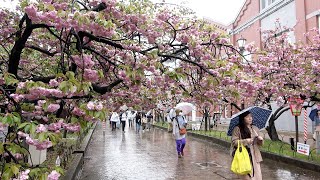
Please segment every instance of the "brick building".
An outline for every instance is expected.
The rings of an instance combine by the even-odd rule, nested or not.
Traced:
[[[231,42],[236,46],[238,46],[237,41],[242,38],[246,39],[246,44],[253,43],[262,50],[264,46],[262,40],[262,36],[261,32],[265,30],[274,30],[276,26],[280,24],[282,32],[288,32],[288,29],[294,28],[294,31],[289,33],[288,40],[292,43],[309,43],[304,35],[307,32],[314,28],[320,29],[320,0],[246,0],[234,21],[228,27],[231,38]],[[281,121],[276,122],[277,129],[290,131],[290,130],[294,129],[294,124],[290,122],[292,118],[290,114],[285,113],[280,116]],[[226,112],[227,117],[237,111],[228,107],[229,112]],[[246,56],[247,52],[243,52],[244,55],[251,60],[251,57]],[[303,121],[303,116],[298,118]],[[303,129],[301,126],[299,130]],[[277,20],[280,23],[276,23]],[[308,124],[308,130],[310,127]],[[254,60],[253,56],[252,60]]]
[[[281,25],[282,26],[286,26],[287,29],[282,29],[285,31],[290,28],[294,28],[294,32],[289,35],[289,39],[292,43],[299,42],[307,42],[304,34],[314,27],[319,28],[320,14],[320,0],[246,0],[244,4],[233,23],[228,26],[231,31],[231,41],[235,46],[237,43],[237,41],[241,36],[246,39],[247,44],[255,41],[255,45],[259,47],[263,47],[261,34],[260,30],[267,30],[274,29],[276,25],[275,21],[278,19]]]

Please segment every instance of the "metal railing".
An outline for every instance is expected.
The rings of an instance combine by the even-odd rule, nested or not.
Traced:
[[[292,138],[295,139],[295,135],[291,134],[287,132],[278,132],[279,137],[280,141],[272,141],[266,131],[261,131],[262,135],[264,139],[264,143],[260,149],[262,151],[277,154],[281,156],[289,157],[313,162],[317,164],[320,164],[320,149],[315,148],[315,142],[311,136],[311,135],[308,136],[307,143],[310,147],[310,152],[308,156],[296,152],[295,141],[292,145],[290,141]],[[192,130],[190,129],[191,132],[202,135],[217,138],[224,141],[231,142],[231,137],[227,135],[226,131],[225,129],[218,126],[218,127],[211,128],[211,129],[207,131],[201,130]],[[160,126],[164,127],[168,127],[166,122],[163,122],[159,123],[154,124]],[[303,142],[303,138],[299,139],[300,142]]]

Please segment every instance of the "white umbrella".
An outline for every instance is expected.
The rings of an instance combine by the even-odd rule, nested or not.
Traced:
[[[185,102],[184,102],[177,104],[175,108],[175,109],[179,109],[183,111],[182,112],[184,115],[189,113],[193,110],[195,110],[195,106],[193,104]]]
[[[149,110],[146,115],[147,116],[151,115],[152,111],[153,110]]]
[[[120,110],[125,111],[129,108],[125,105],[124,105],[120,107]]]

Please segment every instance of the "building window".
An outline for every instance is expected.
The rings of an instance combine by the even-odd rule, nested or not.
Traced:
[[[279,0],[262,0],[260,1],[261,5],[260,3],[261,10],[262,10],[272,5],[277,1]]]
[[[320,15],[317,16],[318,20],[318,29],[320,33]]]

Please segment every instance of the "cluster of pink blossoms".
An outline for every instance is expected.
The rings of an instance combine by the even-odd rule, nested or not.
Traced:
[[[58,104],[50,104],[47,109],[47,111],[52,113],[56,111],[60,108],[60,105]]]
[[[29,175],[30,171],[28,168],[27,170],[23,171],[21,171],[18,177],[19,178],[15,178],[12,180],[25,180],[29,179],[28,173]]]
[[[18,132],[19,136],[21,133],[23,138],[23,136],[26,136],[26,142],[27,144],[35,146],[37,150],[42,150],[47,149],[51,147],[52,147],[52,142],[48,140],[45,140],[41,142],[40,141],[36,139],[32,139],[29,135],[24,133],[22,135],[22,132]]]
[[[82,69],[91,69],[95,64],[93,60],[92,62],[92,55],[90,55],[84,54],[82,57],[78,55],[76,55],[72,56],[72,58],[77,66]]]
[[[80,131],[80,125],[78,124],[73,124],[69,123],[67,124],[63,124],[63,128],[67,130],[68,131],[72,132],[76,132]]]
[[[90,81],[93,82],[97,82],[99,80],[99,76],[98,71],[90,69],[84,69],[84,75],[83,73],[84,80]]]
[[[58,180],[61,175],[59,174],[61,173],[59,173],[55,170],[51,172],[48,176],[48,180]]]
[[[55,123],[50,123],[52,124],[48,125],[48,130],[55,132],[57,132],[57,134],[62,127],[64,123],[62,119],[60,120],[59,121]]]
[[[75,107],[72,111],[73,114],[77,116],[81,116],[85,115],[85,112],[80,109],[81,108]]]
[[[103,106],[101,102],[98,103],[98,104],[91,101],[89,103],[88,101],[87,108],[89,110],[94,110],[101,111],[103,108]]]

